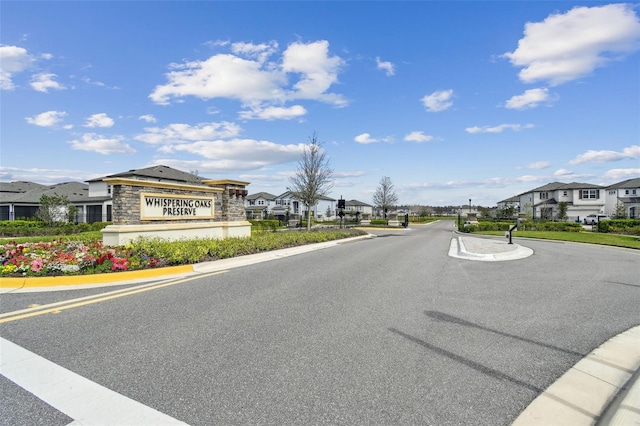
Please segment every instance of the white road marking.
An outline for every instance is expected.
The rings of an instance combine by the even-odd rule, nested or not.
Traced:
[[[73,425],[185,425],[187,424],[95,383],[13,343],[0,337],[0,373],[10,380],[61,412],[74,419]]]

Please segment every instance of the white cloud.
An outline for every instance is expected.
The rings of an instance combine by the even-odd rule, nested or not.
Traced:
[[[92,152],[96,152],[104,155],[115,154],[129,154],[137,152],[127,144],[122,142],[125,138],[121,136],[117,136],[109,138],[104,136],[91,133],[87,133],[82,136],[80,140],[74,140],[69,142],[73,149]]]
[[[139,120],[142,120],[148,123],[153,123],[157,122],[157,120],[154,116],[150,114],[146,114],[138,117]]]
[[[151,144],[167,144],[178,143],[188,141],[202,141],[231,138],[239,135],[241,129],[238,125],[228,122],[199,123],[193,126],[186,124],[179,123],[171,124],[165,127],[153,127],[144,129],[146,133],[137,135],[134,139]]]
[[[434,137],[429,135],[425,135],[424,132],[420,131],[414,131],[404,136],[404,141],[411,142],[415,142],[419,143],[433,141]]]
[[[566,169],[558,169],[558,170],[554,172],[554,176],[559,177],[564,177],[572,175],[574,175],[574,172],[571,171]]]
[[[527,124],[523,125],[517,124],[503,124],[496,126],[485,126],[481,127],[477,126],[466,128],[466,132],[473,134],[480,133],[501,133],[505,130],[520,131],[520,130],[533,128],[536,127],[532,124]]]
[[[67,114],[66,112],[62,111],[47,111],[32,117],[26,117],[25,120],[30,124],[42,127],[52,127],[63,119]]]
[[[97,113],[99,114],[94,114],[87,118],[87,123],[83,126],[92,128],[94,127],[107,128],[114,126],[114,121],[112,118],[108,117],[106,113]]]
[[[633,146],[626,147],[620,152],[608,150],[603,150],[599,151],[591,150],[579,155],[574,159],[569,162],[569,164],[574,165],[590,162],[606,162],[617,161],[625,159],[640,158],[640,145],[631,145]]]
[[[521,95],[514,96],[505,102],[505,107],[509,109],[515,109],[519,110],[538,107],[541,103],[557,101],[557,97],[553,98],[550,96],[547,88],[537,88],[533,89],[527,90]]]
[[[538,170],[548,168],[552,165],[549,161],[539,161],[537,162],[531,163],[526,166],[527,170],[528,169]]]
[[[443,111],[451,107],[454,103],[450,100],[453,96],[453,90],[449,89],[451,90],[437,91],[432,93],[432,94],[424,96],[421,100],[428,112],[436,112]]]
[[[25,71],[31,67],[35,59],[30,55],[26,49],[16,46],[0,46],[0,90],[10,90],[15,87],[12,78],[14,74]]]
[[[639,48],[640,22],[634,11],[635,5],[620,3],[591,7],[576,7],[566,13],[549,15],[543,22],[526,23],[523,38],[519,40],[517,50],[503,54],[515,66],[524,68],[519,72],[519,79],[526,83],[544,80],[553,85],[561,84],[590,74],[595,68],[603,66],[613,60],[619,59]]]
[[[604,174],[604,178],[611,180],[623,180],[640,176],[640,168],[629,168],[627,169],[613,169],[609,170]]]
[[[49,53],[44,53],[40,55],[40,57],[46,60],[51,60],[53,57],[53,55]]]
[[[248,111],[242,111],[239,113],[239,117],[246,120],[253,119],[269,120],[274,120],[278,119],[287,120],[300,117],[305,115],[307,111],[302,105],[294,105],[290,107],[276,107],[274,106],[262,108],[258,107],[252,109]]]
[[[354,139],[354,141],[361,144],[368,144],[375,143],[379,142],[379,140],[370,137],[372,136],[368,133],[363,133],[359,135],[357,135]]]
[[[278,44],[275,40],[268,43],[257,44],[241,42],[232,43],[231,48],[232,52],[237,55],[255,59],[262,64],[271,56],[277,52]]]
[[[395,75],[395,67],[393,63],[386,61],[381,61],[379,57],[376,57],[376,60],[377,68],[384,71],[387,76],[391,76]]]
[[[339,106],[343,106],[347,103],[341,95],[325,93],[333,84],[338,82],[338,74],[344,65],[344,60],[337,56],[329,56],[329,43],[325,39],[307,44],[298,42],[290,44],[283,54],[282,70],[287,73],[295,73],[300,74],[299,80],[294,86],[296,91],[287,96],[291,99],[311,99],[318,100]]]
[[[249,139],[235,139],[227,141],[218,140],[212,141],[201,141],[190,143],[178,144],[164,147],[160,151],[167,153],[184,152],[198,155],[223,165],[225,170],[229,168],[246,170],[259,168],[274,164],[282,164],[297,161],[300,157],[305,144],[296,144],[282,145],[267,141],[260,141]]]
[[[331,86],[338,82],[338,74],[345,62],[339,57],[328,55],[329,43],[324,40],[308,43],[297,42],[290,44],[282,54],[280,61],[267,61],[268,57],[275,54],[278,46],[274,41],[267,44],[231,43],[232,54],[216,54],[203,61],[195,61],[170,65],[171,70],[167,75],[167,84],[157,86],[149,96],[157,104],[168,104],[173,97],[179,99],[189,96],[194,96],[202,99],[225,98],[238,100],[245,106],[264,110],[273,105],[293,100],[315,100],[343,107],[347,102],[342,95],[327,92]]]
[[[40,92],[48,93],[49,89],[58,90],[64,90],[67,88],[65,86],[59,83],[54,80],[57,76],[56,74],[46,73],[40,73],[32,76],[32,80],[30,84],[33,89]]]

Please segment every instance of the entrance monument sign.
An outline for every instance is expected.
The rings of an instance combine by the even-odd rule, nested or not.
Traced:
[[[244,200],[247,194],[246,186],[250,183],[233,180],[203,180],[199,183],[182,183],[125,177],[107,177],[102,180],[112,187],[113,205],[113,215],[112,224],[103,229],[103,242],[107,245],[124,245],[139,237],[160,238],[172,240],[182,239],[242,237],[250,236],[251,224],[245,219]]]

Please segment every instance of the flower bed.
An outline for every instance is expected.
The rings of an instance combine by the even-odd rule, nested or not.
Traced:
[[[165,265],[162,260],[148,256],[139,252],[135,253],[123,247],[114,248],[105,246],[100,242],[86,244],[79,242],[65,242],[59,241],[31,243],[19,243],[11,242],[0,245],[0,276],[45,276],[90,274],[121,271],[150,268]]]

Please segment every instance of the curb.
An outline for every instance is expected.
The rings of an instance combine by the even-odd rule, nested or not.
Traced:
[[[517,417],[511,426],[530,426],[548,424],[562,424],[578,426],[600,424],[623,425],[640,424],[640,412],[637,408],[637,400],[640,396],[640,382],[632,380],[640,368],[640,325],[611,338],[577,363],[541,394]],[[616,421],[605,421],[608,417],[616,418]],[[628,392],[624,392],[627,387],[634,387]],[[616,403],[618,398],[623,400]]]

